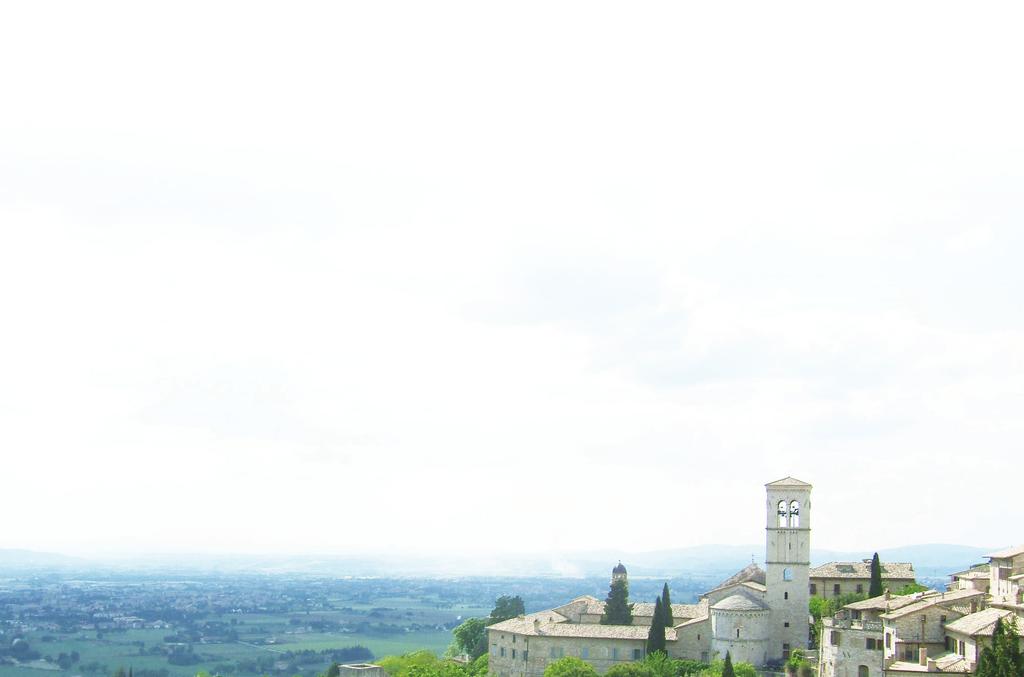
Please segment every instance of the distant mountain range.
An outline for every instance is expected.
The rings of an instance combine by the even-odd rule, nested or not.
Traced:
[[[764,545],[746,545],[707,545],[639,553],[631,553],[611,550],[553,555],[530,553],[512,555],[406,554],[384,555],[154,555],[131,557],[89,559],[24,550],[0,550],[0,574],[17,575],[53,573],[110,573],[240,574],[244,573],[346,576],[406,576],[429,577],[499,576],[520,577],[547,576],[578,577],[605,576],[618,561],[624,562],[633,576],[719,580],[754,561],[762,563]],[[984,555],[996,548],[943,544],[925,544],[878,550],[882,561],[912,562],[919,578],[942,578],[984,560]],[[812,550],[812,564],[870,558],[873,552],[864,551]]]

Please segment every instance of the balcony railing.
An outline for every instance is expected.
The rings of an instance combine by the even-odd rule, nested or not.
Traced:
[[[882,633],[884,624],[880,621],[873,621],[858,619],[827,618],[822,620],[824,625],[833,629],[850,629]]]

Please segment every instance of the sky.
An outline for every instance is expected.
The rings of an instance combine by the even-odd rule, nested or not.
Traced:
[[[93,553],[569,552],[607,548],[640,551],[710,543],[756,543],[764,540],[764,484],[789,474],[812,483],[814,547],[852,550],[936,542],[999,546],[1023,541],[1020,466],[1024,436],[1024,205],[1024,101],[1020,5],[981,3],[399,3],[13,3],[4,4],[0,26],[0,482],[0,547]]]

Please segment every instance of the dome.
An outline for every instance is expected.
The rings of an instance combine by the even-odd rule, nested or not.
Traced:
[[[768,608],[760,601],[743,594],[733,594],[710,607],[715,611],[763,611]]]
[[[621,561],[613,568],[612,573],[614,575],[626,575],[627,571],[623,564],[622,565]]]

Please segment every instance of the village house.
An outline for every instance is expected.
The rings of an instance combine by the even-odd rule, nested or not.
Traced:
[[[854,562],[830,562],[811,569],[809,574],[810,582],[810,596],[837,597],[848,594],[867,594],[870,588],[870,578],[871,558]],[[881,567],[882,586],[892,591],[897,591],[916,582],[916,577],[912,563],[904,563],[882,562]]]
[[[782,663],[797,648],[805,650],[808,644],[809,562],[810,548],[811,484],[789,477],[766,484],[766,568],[751,564],[700,597],[696,604],[672,604],[674,626],[666,629],[666,650],[670,657],[706,661],[731,653],[732,660],[752,663],[757,666]],[[568,655],[580,658],[602,672],[619,663],[641,660],[644,656],[654,604],[636,603],[632,625],[603,625],[604,602],[590,596],[580,596],[562,606],[497,623],[487,628],[490,672],[500,677],[541,677],[548,663]],[[613,570],[613,579],[627,576],[626,569],[620,565]]]
[[[953,574],[947,592],[930,591],[903,596],[884,595],[844,606],[832,619],[824,619],[819,656],[819,677],[908,677],[925,673],[971,673],[975,671],[982,650],[990,642],[997,623],[1001,621],[1015,622],[1018,631],[1024,630],[1024,605],[1022,601],[1022,580],[1024,576],[1024,545],[989,554],[989,563]]]

